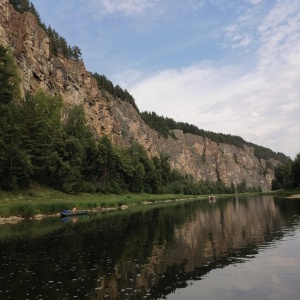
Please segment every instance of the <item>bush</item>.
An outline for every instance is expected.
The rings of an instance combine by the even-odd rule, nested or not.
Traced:
[[[96,188],[94,184],[90,182],[85,181],[80,184],[81,188],[81,191],[86,193],[90,193],[91,194],[96,193]]]

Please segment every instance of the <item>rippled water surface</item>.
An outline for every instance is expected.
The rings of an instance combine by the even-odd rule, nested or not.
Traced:
[[[1,225],[0,230],[0,299],[154,299],[299,299],[300,289],[300,199],[275,199],[269,196],[260,197],[217,199],[216,204],[205,200],[178,202],[165,205],[155,205],[132,208],[124,212],[109,212],[92,215],[87,218],[81,218],[62,220],[58,218],[27,222],[14,225]]]

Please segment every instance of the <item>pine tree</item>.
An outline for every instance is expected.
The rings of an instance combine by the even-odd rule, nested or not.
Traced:
[[[62,99],[57,96],[48,95],[44,91],[40,91],[33,95],[27,95],[25,101],[23,101],[20,107],[22,114],[22,134],[21,138],[23,147],[30,156],[33,170],[33,178],[38,181],[47,181],[47,175],[50,162],[50,158],[52,154],[56,140],[60,134],[61,128],[60,118],[62,105]]]
[[[20,92],[19,90],[20,78],[18,74],[17,66],[14,60],[13,56],[9,50],[1,46],[0,47],[0,103],[8,104],[9,103],[19,96]]]
[[[0,46],[0,129],[0,189],[16,189],[26,184],[31,172],[31,166],[30,159],[27,152],[22,149],[21,138],[21,127],[22,127],[19,108],[14,101],[19,95],[19,79],[16,65],[10,51]]]
[[[294,182],[294,187],[299,187],[300,185],[300,153],[298,153],[292,165],[292,174]]]
[[[14,6],[15,10],[21,13],[22,13],[26,12],[30,10],[30,2],[27,0],[10,0],[10,3]]]

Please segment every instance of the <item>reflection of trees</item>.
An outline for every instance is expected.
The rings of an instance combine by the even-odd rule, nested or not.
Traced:
[[[262,244],[266,243],[269,235],[278,233],[283,225],[283,221],[280,216],[278,208],[276,207],[272,198],[266,199],[263,201],[260,199],[224,201],[215,207],[203,210],[197,210],[192,218],[176,228],[174,234],[174,242],[171,248],[163,245],[154,249],[149,263],[143,266],[147,271],[152,270],[153,274],[161,274],[157,278],[155,284],[151,287],[153,296],[157,297],[161,297],[168,294],[170,287],[174,288],[178,285],[182,286],[187,280],[200,278],[212,269],[225,266],[237,261],[242,262],[246,255],[252,255],[257,253],[257,247]],[[175,267],[176,271],[172,272]]]
[[[104,299],[106,295],[111,299],[141,299],[146,295],[153,299],[166,296],[177,288],[186,286],[189,280],[198,280],[213,269],[220,268],[233,263],[241,262],[256,254],[260,246],[283,236],[283,227],[289,227],[295,213],[300,211],[297,202],[274,200],[270,197],[256,198],[244,200],[217,200],[216,205],[211,205],[206,201],[186,202],[130,214],[125,212],[121,214],[105,214],[97,218],[69,225],[65,224],[54,232],[34,238],[22,238],[0,241],[0,251],[3,263],[0,272],[0,287],[8,281],[14,288],[12,299],[20,299],[29,292],[32,299],[44,294],[53,299],[63,299],[66,295],[70,298],[76,295],[80,298]],[[36,289],[32,290],[33,285]]]

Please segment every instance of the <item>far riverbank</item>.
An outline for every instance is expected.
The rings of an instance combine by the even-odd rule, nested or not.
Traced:
[[[59,191],[42,187],[36,187],[28,190],[15,192],[6,192],[0,191],[0,224],[16,223],[25,219],[40,219],[46,217],[55,217],[60,216],[60,211],[64,209],[71,209],[74,205],[80,210],[98,211],[98,212],[117,209],[125,209],[129,206],[136,205],[144,205],[154,203],[159,203],[195,199],[208,199],[208,195],[192,195],[170,194],[162,194],[158,195],[148,194],[123,194],[119,195],[111,194],[107,195],[103,194],[78,194],[72,195],[63,193]],[[284,197],[300,198],[300,194],[295,191],[274,191],[267,193]],[[228,194],[224,195],[217,195],[217,198],[233,196]]]
[[[50,189],[38,187],[30,190],[11,193],[4,192],[0,192],[0,224],[12,223],[16,223],[25,219],[40,219],[46,217],[56,217],[60,215],[60,211],[64,209],[70,209],[75,205],[79,210],[100,211],[104,211],[118,209],[124,209],[129,206],[136,205],[142,205],[163,202],[168,202],[191,199],[194,198],[205,198],[209,197],[205,195],[200,196],[169,194],[158,195],[146,194],[128,194],[116,195],[112,194],[108,195],[100,194],[81,194],[71,195]]]

